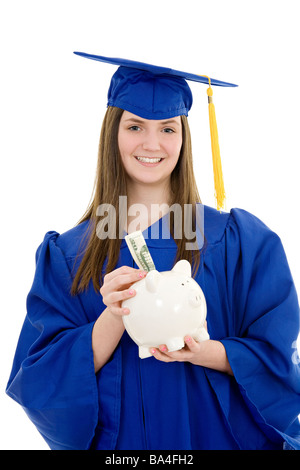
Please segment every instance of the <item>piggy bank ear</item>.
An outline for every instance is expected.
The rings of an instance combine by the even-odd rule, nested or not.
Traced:
[[[173,268],[172,271],[173,272],[184,274],[190,277],[191,277],[191,264],[186,260],[181,260],[177,262]]]
[[[153,293],[157,292],[160,279],[162,277],[160,273],[156,270],[151,270],[147,275],[145,279],[145,282],[146,288],[149,292]]]

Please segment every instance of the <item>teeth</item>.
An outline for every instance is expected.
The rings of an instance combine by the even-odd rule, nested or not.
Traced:
[[[159,158],[154,158],[140,157],[136,157],[138,161],[145,163],[157,163],[161,161],[163,159]]]

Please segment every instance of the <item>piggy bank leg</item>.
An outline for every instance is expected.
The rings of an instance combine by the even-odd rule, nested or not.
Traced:
[[[195,340],[199,342],[201,342],[209,339],[210,337],[207,331],[204,327],[203,327],[199,329],[194,337]]]
[[[167,346],[169,352],[176,351],[182,349],[184,346],[184,341],[183,337],[174,337],[172,338],[166,342],[166,346]]]
[[[143,346],[139,346],[139,357],[142,359],[147,358],[152,356],[150,352],[148,347]]]

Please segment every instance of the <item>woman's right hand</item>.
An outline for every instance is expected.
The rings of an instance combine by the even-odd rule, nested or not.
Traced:
[[[132,297],[136,294],[135,290],[131,287],[135,282],[142,279],[146,276],[147,272],[127,266],[122,266],[105,275],[103,284],[100,289],[100,293],[106,306],[105,310],[100,314],[94,325],[92,333],[92,346],[94,357],[94,365],[96,373],[107,363],[118,344],[124,332],[125,328],[121,317],[130,313],[129,309],[122,308],[122,301]]]
[[[148,274],[145,271],[127,266],[122,266],[105,275],[103,284],[100,290],[104,303],[112,314],[121,317],[123,315],[128,315],[130,312],[128,308],[122,308],[122,302],[126,299],[133,297],[137,293],[131,287],[135,282],[144,278]]]

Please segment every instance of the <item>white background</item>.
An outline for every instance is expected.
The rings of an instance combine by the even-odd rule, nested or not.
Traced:
[[[1,2],[0,12],[1,82],[0,93],[1,145],[1,304],[0,445],[2,449],[48,449],[21,408],[4,394],[19,333],[25,314],[25,301],[33,279],[35,250],[48,230],[64,231],[74,226],[88,205],[93,185],[100,128],[106,105],[107,89],[115,67],[74,56],[73,51],[133,59],[196,73],[239,84],[239,88],[213,88],[227,197],[227,209],[241,207],[255,214],[281,236],[298,292],[300,288],[299,205],[299,108],[300,104],[299,79],[299,58],[300,32],[297,0],[184,0],[106,0],[11,0]],[[190,83],[195,102],[190,114],[196,175],[203,203],[214,206],[213,185],[206,89],[205,85]]]

